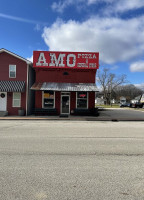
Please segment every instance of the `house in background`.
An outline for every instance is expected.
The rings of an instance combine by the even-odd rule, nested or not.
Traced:
[[[34,73],[31,62],[25,59],[20,56],[13,53],[5,49],[0,49],[0,112],[1,116],[8,115],[18,115],[18,111],[21,109],[24,115],[28,115],[32,113],[34,97],[34,93],[33,92],[30,88],[33,83],[35,78]]]
[[[105,100],[103,92],[99,91],[95,93],[95,104],[98,105],[102,105],[106,104],[106,98]]]
[[[136,97],[130,101],[133,105],[134,104],[140,102],[141,98],[141,95],[140,95]]]

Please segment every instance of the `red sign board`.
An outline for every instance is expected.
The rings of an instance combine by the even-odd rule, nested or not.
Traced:
[[[34,51],[33,54],[33,66],[36,68],[62,68],[81,69],[98,69],[99,67],[99,53],[97,52],[63,52],[45,51]]]

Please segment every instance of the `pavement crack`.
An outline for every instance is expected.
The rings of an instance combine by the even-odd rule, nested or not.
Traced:
[[[144,156],[144,153],[139,154],[135,154],[131,153],[132,154],[122,153],[96,153],[98,152],[90,153],[68,153],[70,152],[65,153],[51,152],[5,152],[1,151],[0,154],[1,157],[2,155],[5,156],[98,156],[96,157],[100,156],[104,157],[105,156],[120,156],[135,157]]]

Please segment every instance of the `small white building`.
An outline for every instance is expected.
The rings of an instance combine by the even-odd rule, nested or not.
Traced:
[[[111,104],[115,104],[116,102],[116,100],[115,99],[111,99]]]
[[[132,99],[131,102],[132,103],[134,104],[139,102],[141,99],[141,95],[138,96],[134,98],[136,99]]]
[[[105,102],[102,96],[101,98],[99,97],[97,97],[95,100],[95,104],[100,105],[104,105]]]
[[[144,94],[142,94],[140,101],[140,103],[144,103]]]

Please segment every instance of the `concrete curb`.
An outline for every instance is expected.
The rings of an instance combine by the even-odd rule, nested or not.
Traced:
[[[120,118],[102,117],[101,116],[95,117],[86,116],[78,117],[51,117],[52,116],[48,117],[38,116],[37,117],[33,116],[32,117],[28,116],[17,116],[19,117],[12,116],[10,117],[6,116],[4,117],[0,117],[0,120],[37,120],[42,121],[40,120],[56,121],[110,121],[115,122],[126,121],[141,122],[139,121],[144,122],[144,119],[140,118],[132,119],[134,118]]]

